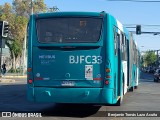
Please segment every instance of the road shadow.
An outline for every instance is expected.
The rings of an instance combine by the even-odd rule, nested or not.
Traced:
[[[89,105],[91,104],[87,105],[89,104],[57,104],[54,106],[52,106],[48,108],[44,109],[38,112],[41,112],[43,116],[47,116],[45,117],[49,116],[54,117],[52,116],[68,117],[76,117],[80,118],[94,116],[100,116],[97,114],[102,114],[98,112],[101,107],[102,106]]]
[[[140,79],[140,82],[152,82],[153,84],[154,80],[150,79]]]
[[[27,85],[25,84],[9,84],[5,85],[1,85],[0,88],[1,89],[0,92],[1,99],[0,100],[0,110],[1,112],[6,111],[12,112],[29,113],[34,112],[38,113],[42,113],[42,116],[49,116],[54,117],[52,116],[70,117],[77,117],[79,118],[91,116],[97,116],[98,112],[101,107],[102,106],[97,106],[90,104],[64,104],[46,103],[39,103],[29,102],[27,99]]]

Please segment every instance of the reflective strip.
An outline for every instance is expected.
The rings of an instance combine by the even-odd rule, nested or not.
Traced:
[[[117,98],[117,102],[120,98],[120,97],[119,95]]]

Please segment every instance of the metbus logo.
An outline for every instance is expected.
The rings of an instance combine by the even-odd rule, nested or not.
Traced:
[[[82,55],[78,56],[70,55],[69,58],[69,63],[72,64],[80,64],[84,63],[89,64],[101,64],[102,62],[102,56],[93,56],[95,55],[92,56],[88,55],[86,56]]]

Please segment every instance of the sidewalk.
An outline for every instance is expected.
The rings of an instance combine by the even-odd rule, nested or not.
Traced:
[[[23,75],[19,73],[7,73],[4,75],[0,77],[3,78],[27,78],[27,75],[25,74]]]
[[[19,73],[7,73],[4,75],[0,76],[0,83],[14,83],[16,78],[27,78],[27,77],[26,73],[25,75],[23,75]]]

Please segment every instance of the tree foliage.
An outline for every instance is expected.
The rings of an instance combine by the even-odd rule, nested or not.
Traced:
[[[156,57],[155,52],[151,51],[147,51],[144,55],[144,62],[147,66],[152,65],[154,65],[157,60],[157,55]]]
[[[34,13],[41,12],[45,12],[46,10],[46,4],[44,4],[44,0],[35,0],[31,2],[31,0],[14,0],[13,4],[13,8],[17,15],[20,16],[24,16],[28,18],[29,18],[29,14],[30,15],[32,11],[31,7],[33,7],[33,11]]]
[[[16,61],[22,56],[22,52],[23,44],[26,32],[27,25],[29,17],[29,16],[31,13],[31,1],[29,0],[14,0],[12,5],[8,3],[4,3],[6,4],[0,6],[0,20],[8,21],[10,27],[10,31],[9,36],[10,37],[6,38],[6,44],[9,48],[11,56],[12,62],[12,68],[15,69],[16,67]],[[44,0],[40,0],[38,1],[34,0],[33,4],[32,5],[34,12],[34,13],[39,11],[43,11],[43,13],[46,9],[46,5],[44,4]]]

